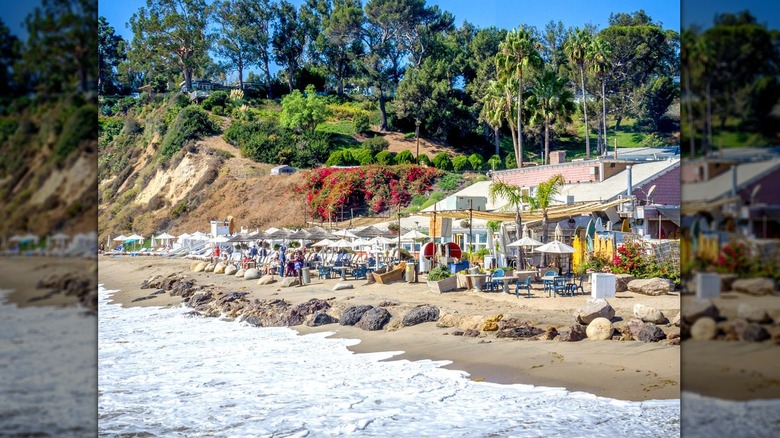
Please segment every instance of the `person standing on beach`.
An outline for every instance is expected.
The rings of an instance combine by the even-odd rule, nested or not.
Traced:
[[[284,277],[285,268],[286,262],[286,253],[285,255],[286,248],[282,245],[279,249],[279,275],[280,277]]]

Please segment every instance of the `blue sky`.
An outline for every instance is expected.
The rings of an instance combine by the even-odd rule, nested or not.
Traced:
[[[16,2],[11,5],[5,5],[0,13],[0,17],[13,34],[25,41],[27,37],[26,29],[24,29],[23,23],[28,14],[37,6],[41,4],[41,0],[36,0],[32,1],[26,1]]]
[[[706,28],[712,26],[715,15],[719,13],[729,12],[734,13],[749,9],[752,15],[756,17],[758,22],[765,25],[771,29],[780,29],[780,13],[778,13],[778,6],[775,0],[683,0],[682,5],[682,23],[684,28],[694,24],[702,28]]]

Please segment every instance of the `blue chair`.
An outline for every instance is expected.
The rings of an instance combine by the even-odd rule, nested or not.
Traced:
[[[579,289],[581,294],[585,295],[583,284],[587,277],[587,274],[582,274],[579,279],[579,283],[575,282],[570,285],[570,290],[573,297]]]
[[[326,278],[330,278],[332,271],[329,267],[326,267],[321,265],[317,268],[318,270],[319,278],[322,279]]]
[[[566,278],[562,276],[556,276],[553,281],[553,283],[550,290],[552,291],[554,297],[556,297],[559,292],[563,295],[565,295],[567,291]]]
[[[486,289],[490,291],[498,291],[502,286],[501,282],[498,280],[491,280],[486,283]],[[491,274],[491,278],[494,277],[502,277],[504,276],[504,272],[502,269],[498,269]]]
[[[543,284],[543,288],[544,292],[549,292],[549,290],[552,286],[554,281],[550,280],[544,280]],[[548,271],[544,273],[543,277],[555,276],[556,272],[553,270],[548,270]]]
[[[519,298],[519,293],[521,289],[526,289],[527,291],[527,298],[531,298],[531,276],[528,276],[525,282],[519,282],[519,280],[516,284],[516,297]]]
[[[362,266],[353,269],[352,271],[352,275],[357,281],[357,279],[366,278],[367,276],[367,269],[366,265],[362,265]]]

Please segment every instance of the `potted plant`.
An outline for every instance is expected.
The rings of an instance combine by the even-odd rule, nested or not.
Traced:
[[[451,291],[457,288],[457,279],[451,273],[448,267],[443,265],[438,265],[429,271],[427,278],[427,284],[432,291],[440,293]]]

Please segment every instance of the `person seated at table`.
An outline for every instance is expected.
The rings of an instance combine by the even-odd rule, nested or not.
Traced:
[[[369,254],[368,259],[367,257],[366,263],[368,267],[375,267],[375,263],[376,261],[373,256],[374,255]]]

